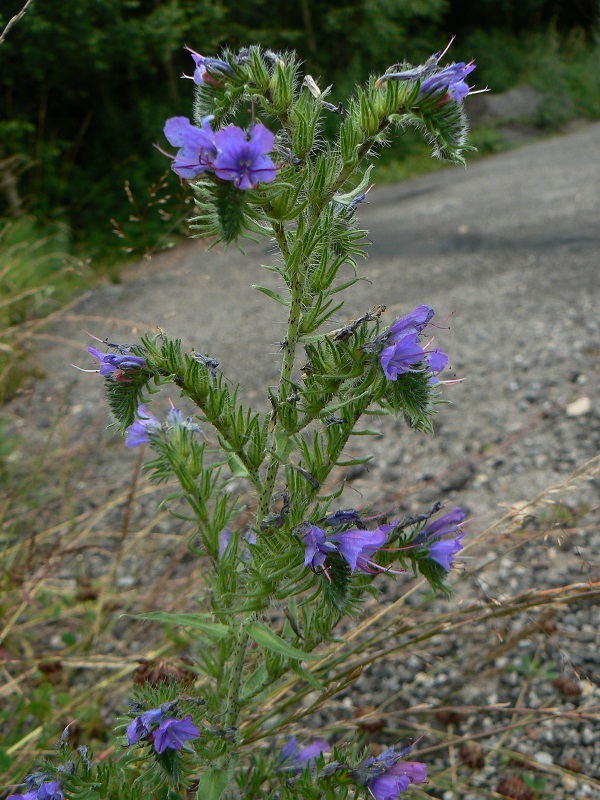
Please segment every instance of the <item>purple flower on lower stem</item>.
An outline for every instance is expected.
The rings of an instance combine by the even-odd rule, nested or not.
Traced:
[[[391,344],[402,338],[407,334],[421,334],[425,327],[433,317],[435,312],[428,306],[421,304],[415,308],[412,312],[397,320],[390,326],[388,342]]]
[[[420,363],[434,376],[443,370],[448,362],[448,358],[444,351],[439,348],[428,350],[426,345],[422,347],[419,338],[434,315],[433,310],[425,305],[420,305],[407,315],[395,321],[387,333],[381,338],[386,340],[386,345],[379,354],[379,361],[387,379],[393,381],[397,380],[398,375],[417,370]],[[433,377],[431,382],[436,382],[437,378]]]
[[[232,180],[236,187],[243,190],[253,188],[260,182],[267,183],[273,181],[276,175],[276,168],[267,154],[273,150],[274,138],[272,133],[267,128],[260,124],[254,124],[247,133],[237,126],[230,125],[215,134],[215,143],[218,153],[213,165],[215,175],[222,180]]]
[[[425,537],[429,539],[454,533],[458,530],[458,526],[463,523],[466,517],[466,511],[461,507],[456,507],[435,520],[428,523],[420,533],[420,537]]]
[[[305,566],[309,566],[314,571],[324,569],[325,562],[328,555],[337,551],[338,549],[336,545],[327,539],[325,532],[320,528],[307,522],[300,532],[305,548],[305,558],[304,562]]]
[[[329,538],[336,543],[339,552],[349,565],[352,572],[357,568],[366,573],[376,573],[384,569],[372,561],[372,557],[376,551],[380,549],[385,542],[389,532],[395,527],[397,520],[389,524],[384,524],[372,531],[361,529],[350,530],[335,534]]]
[[[429,558],[439,564],[446,572],[450,571],[453,563],[454,557],[462,548],[461,540],[465,535],[462,531],[452,539],[448,540],[441,540],[432,542],[429,548],[428,554]]]
[[[174,718],[163,719],[159,726],[154,732],[154,745],[157,753],[161,753],[168,749],[180,750],[185,741],[196,739],[200,736],[200,732],[197,727],[193,724],[191,715],[187,715],[182,721]]]
[[[467,64],[463,62],[457,62],[449,65],[422,81],[420,85],[419,96],[437,92],[447,94],[448,98],[460,102],[468,95],[470,89],[465,80],[466,76],[475,69],[475,65],[471,62]]]
[[[61,790],[59,781],[43,781],[38,787],[30,789],[24,794],[10,795],[6,800],[63,800],[63,794]]]
[[[174,117],[167,120],[164,126],[164,133],[171,146],[180,148],[172,161],[171,168],[180,178],[190,180],[212,167],[212,162],[217,154],[214,142],[214,135],[210,125],[213,116],[209,115],[204,117],[200,128],[191,124],[187,117]]]
[[[161,708],[156,708],[142,713],[131,721],[127,727],[126,734],[129,746],[136,744],[139,740],[148,736],[151,732],[153,725],[161,721],[165,715],[166,711]]]
[[[458,530],[466,515],[465,509],[457,507],[430,523],[418,534],[418,539],[429,543],[428,556],[442,567],[445,571],[449,572],[455,556],[463,547],[461,541],[465,534]],[[453,538],[441,540],[439,537],[453,535]]]
[[[379,360],[382,368],[387,379],[395,381],[399,375],[412,371],[417,364],[423,362],[425,355],[424,351],[419,342],[417,334],[409,333],[398,339],[392,344],[384,348],[379,355]]]
[[[329,744],[323,739],[317,739],[312,741],[303,747],[299,747],[297,741],[296,737],[290,737],[282,749],[280,756],[280,761],[285,769],[292,769],[298,772],[307,764],[314,760],[322,753],[328,752],[330,748]]]
[[[371,795],[376,800],[398,800],[400,793],[407,791],[411,783],[423,783],[426,779],[426,764],[419,762],[409,762],[400,760],[406,753],[406,749],[398,752],[391,748],[387,748],[376,759],[370,758],[363,763],[357,772],[363,776],[360,781],[360,785],[367,786]]]
[[[99,351],[96,347],[90,346],[85,350],[100,362],[99,374],[103,376],[112,375],[115,380],[119,380],[126,382],[130,380],[125,373],[129,371],[139,370],[144,366],[146,362],[144,358],[130,354],[106,353]]]
[[[133,448],[151,442],[151,435],[161,432],[161,425],[157,418],[150,414],[142,403],[139,402],[135,421],[126,429],[126,447]]]

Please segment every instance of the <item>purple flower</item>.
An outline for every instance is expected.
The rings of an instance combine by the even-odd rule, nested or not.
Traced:
[[[430,523],[420,532],[420,536],[429,539],[455,533],[459,525],[466,519],[466,513],[464,509],[460,507],[456,507]]]
[[[359,771],[364,770],[366,774],[360,783],[368,788],[371,795],[377,800],[398,800],[400,793],[407,791],[411,783],[423,783],[426,779],[426,764],[419,762],[408,762],[400,760],[407,750],[398,752],[391,748],[387,748],[376,759],[370,758],[363,762]]]
[[[198,85],[208,84],[219,85],[219,81],[212,76],[211,73],[231,74],[233,71],[230,65],[226,62],[220,59],[212,57],[205,57],[190,48],[186,46],[186,49],[190,52],[195,64],[195,68],[193,76],[185,75],[181,77],[192,79]]]
[[[150,414],[142,403],[139,402],[135,420],[126,430],[126,446],[132,448],[151,442],[150,436],[161,431],[161,425],[157,418]]]
[[[433,317],[435,312],[428,306],[421,304],[415,308],[412,312],[394,322],[390,327],[388,342],[394,343],[408,334],[421,334],[425,327]]]
[[[399,375],[407,372],[414,371],[414,367],[418,364],[424,361],[425,353],[419,342],[417,334],[407,334],[390,345],[384,348],[379,355],[379,360],[385,375],[388,380],[395,381]]]
[[[445,571],[449,572],[455,556],[463,547],[461,541],[465,534],[457,529],[464,520],[467,514],[461,507],[457,507],[430,523],[418,534],[418,540],[429,542],[428,557],[438,563]],[[452,539],[440,540],[441,536],[447,536],[455,533]]]
[[[296,737],[290,737],[282,749],[280,756],[280,761],[286,769],[292,769],[298,772],[308,763],[315,760],[321,753],[329,752],[330,746],[324,739],[317,739],[302,747],[298,746]]]
[[[173,718],[164,719],[154,733],[154,745],[157,753],[161,753],[168,749],[180,750],[185,741],[195,739],[200,736],[200,732],[197,727],[193,724],[191,715],[187,715],[184,720],[180,720]]]
[[[63,800],[63,795],[61,790],[59,781],[43,781],[39,786],[39,787],[31,789],[24,794],[10,795],[6,800]]]
[[[161,708],[156,708],[142,713],[131,721],[127,727],[126,734],[129,746],[136,744],[141,738],[145,738],[151,733],[152,725],[158,723],[164,716],[166,711]]]
[[[455,556],[462,548],[461,540],[464,536],[464,532],[461,532],[452,539],[448,540],[440,540],[432,542],[429,548],[428,554],[429,558],[438,563],[446,572],[450,571]]]
[[[174,117],[167,120],[164,127],[164,134],[171,145],[180,148],[172,161],[171,168],[180,178],[189,180],[210,169],[216,154],[214,135],[210,126],[210,121],[214,118],[210,115],[203,118],[201,128],[192,125],[187,117]]]
[[[325,562],[328,555],[337,551],[337,546],[327,539],[325,532],[320,528],[309,523],[302,525],[302,529],[300,532],[305,548],[305,558],[304,562],[305,566],[309,566],[314,571],[324,569]]]
[[[456,62],[445,67],[438,72],[421,82],[419,94],[420,97],[431,93],[441,93],[458,102],[462,101],[469,94],[469,87],[465,81],[466,76],[475,69],[475,65],[471,62],[467,64],[463,62]]]
[[[131,380],[124,372],[141,369],[146,363],[144,358],[130,354],[106,353],[100,351],[95,347],[91,346],[85,349],[89,353],[100,362],[99,374],[103,376],[111,375],[116,380],[127,382]]]
[[[397,520],[392,523],[385,525],[381,525],[376,529],[372,531],[361,529],[350,530],[331,535],[330,539],[337,543],[338,550],[349,565],[352,572],[357,568],[366,573],[376,573],[383,569],[371,560],[372,555],[385,543],[389,532],[395,527]]]
[[[412,371],[418,371],[417,365],[421,364],[434,375],[442,371],[448,363],[448,357],[439,347],[429,350],[421,345],[419,338],[429,323],[434,314],[433,310],[425,305],[420,305],[407,315],[395,321],[384,336],[387,344],[379,354],[379,360],[387,380],[395,381],[399,375]],[[438,381],[434,376],[432,382]]]
[[[261,124],[254,124],[247,133],[235,125],[230,125],[216,133],[214,138],[218,153],[213,165],[216,176],[224,180],[231,180],[237,188],[244,189],[254,188],[259,182],[268,183],[275,179],[276,171],[275,166],[267,154],[272,151],[274,140],[273,134]]]
[[[396,525],[395,521],[388,525],[382,525],[372,531],[361,529],[350,530],[328,535],[320,528],[309,523],[302,523],[299,531],[305,547],[305,566],[309,566],[313,570],[326,570],[325,563],[328,555],[337,552],[343,557],[353,571],[357,568],[366,573],[375,573],[383,569],[371,560],[372,556],[384,543],[388,534]]]

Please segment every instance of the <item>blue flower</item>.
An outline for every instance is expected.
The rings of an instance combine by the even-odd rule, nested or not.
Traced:
[[[419,97],[432,93],[442,93],[442,100],[445,95],[458,102],[462,101],[468,94],[470,89],[465,80],[466,76],[475,69],[475,65],[471,62],[467,64],[463,62],[456,62],[445,67],[430,77],[420,83]]]
[[[433,310],[425,305],[420,305],[407,315],[395,321],[387,333],[382,338],[386,340],[386,345],[379,354],[379,361],[387,379],[395,381],[399,375],[424,368],[433,374],[432,382],[437,381],[436,375],[444,369],[449,361],[445,352],[439,348],[428,349],[428,344],[421,346],[420,337],[434,315]]]
[[[222,180],[232,180],[236,187],[243,190],[253,188],[260,182],[267,183],[273,181],[276,175],[276,168],[267,154],[272,151],[274,140],[273,134],[267,128],[260,124],[254,124],[247,133],[235,125],[230,125],[216,133],[214,139],[218,154],[213,165],[215,175]]]
[[[115,353],[105,353],[100,351],[95,347],[91,346],[85,349],[90,354],[99,361],[101,367],[97,370],[100,375],[105,376],[111,375],[116,380],[120,380],[127,383],[130,379],[125,373],[132,371],[140,370],[146,363],[144,358],[127,353],[123,354]]]
[[[162,428],[161,424],[156,417],[149,413],[143,404],[139,402],[135,421],[126,429],[126,446],[129,448],[134,448],[150,442],[152,435],[160,432]]]
[[[195,68],[193,76],[185,75],[181,77],[192,79],[194,83],[200,86],[205,84],[219,85],[217,78],[219,74],[230,74],[234,71],[228,63],[221,59],[203,56],[190,48],[186,46],[186,48],[190,53],[194,62]]]
[[[450,571],[455,556],[463,547],[461,541],[465,534],[458,530],[467,515],[462,507],[457,507],[430,523],[418,534],[417,541],[425,541],[428,545],[428,557],[440,565],[446,572]],[[453,535],[451,539],[440,540],[440,537]]]
[[[213,116],[209,115],[204,117],[200,128],[191,124],[187,117],[173,117],[167,120],[164,126],[164,133],[171,146],[180,148],[172,161],[171,168],[180,178],[190,180],[211,168],[212,161],[216,156],[216,151],[214,143],[214,135],[210,126]]]
[[[305,557],[304,564],[315,571],[324,569],[326,559],[329,554],[337,552],[338,549],[334,543],[328,541],[325,531],[314,525],[308,523],[302,526],[300,533],[305,547]]]
[[[200,732],[197,727],[193,724],[191,715],[188,715],[182,720],[171,718],[164,719],[154,733],[154,745],[157,753],[161,753],[168,749],[180,750],[185,741],[195,739],[200,736]]]
[[[407,752],[407,748],[397,752],[393,747],[385,750],[376,758],[367,758],[353,774],[359,785],[368,787],[370,793],[375,800],[398,800],[400,793],[407,791],[411,783],[423,783],[426,779],[426,764],[419,762],[410,762],[401,760]]]
[[[465,536],[463,531],[450,540],[434,541],[429,547],[428,556],[442,567],[446,572],[450,571],[455,556],[462,548],[461,539]]]
[[[285,769],[292,769],[298,773],[304,766],[317,758],[322,753],[328,752],[330,748],[329,744],[323,739],[315,739],[303,747],[299,747],[297,741],[296,737],[290,737],[282,749],[280,756],[280,761]]]
[[[130,746],[135,744],[141,739],[146,737],[151,733],[153,725],[161,721],[167,711],[161,708],[156,708],[142,713],[133,719],[127,727],[126,734],[128,743]]]
[[[372,560],[372,556],[385,542],[389,533],[395,526],[397,520],[389,524],[381,525],[373,531],[362,529],[354,529],[331,535],[330,540],[337,543],[338,551],[347,562],[353,573],[357,568],[364,572],[372,574],[384,570]]]
[[[38,786],[30,789],[24,794],[10,795],[6,800],[63,800],[63,795],[61,790],[59,781],[42,781]],[[31,785],[32,782],[26,779],[25,783]]]
[[[320,528],[310,523],[302,523],[297,529],[305,547],[305,557],[304,564],[314,570],[322,570],[328,573],[325,565],[327,557],[334,553],[338,553],[348,564],[352,573],[357,569],[370,574],[385,570],[372,561],[372,556],[385,542],[389,533],[397,525],[395,521],[388,525],[380,525],[376,530],[357,529],[334,533],[328,535]]]

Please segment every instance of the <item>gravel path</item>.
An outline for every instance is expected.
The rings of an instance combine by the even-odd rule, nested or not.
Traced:
[[[598,463],[566,488],[532,509],[524,505],[549,486],[564,483],[575,470],[598,455],[600,440],[599,366],[600,124],[473,163],[467,170],[451,169],[371,192],[359,215],[373,242],[362,271],[369,279],[351,290],[341,323],[382,301],[388,304],[387,322],[423,302],[435,308],[438,320],[454,314],[435,339],[452,357],[452,372],[466,380],[445,390],[453,405],[441,406],[434,438],[415,434],[395,420],[382,420],[380,440],[368,439],[373,462],[348,473],[347,504],[417,512],[437,500],[469,509],[473,542],[465,579],[458,576],[456,598],[433,606],[437,612],[477,600],[489,605],[531,590],[541,592],[575,584],[572,601],[561,608],[525,610],[506,619],[490,618],[468,629],[470,636],[446,635],[365,670],[357,682],[360,691],[340,700],[340,709],[348,716],[357,716],[355,705],[386,703],[385,725],[393,729],[404,719],[427,725],[468,738],[485,733],[486,767],[473,769],[464,764],[470,753],[446,747],[432,755],[462,789],[435,794],[447,800],[480,800],[506,776],[544,781],[542,798],[600,798],[598,634],[600,613],[588,590],[599,583]],[[275,379],[283,319],[272,325],[273,302],[248,288],[251,283],[276,284],[256,267],[274,257],[264,245],[249,245],[245,259],[238,251],[209,252],[197,241],[132,268],[121,283],[93,290],[46,329],[37,357],[47,377],[24,389],[8,408],[10,430],[23,436],[17,459],[41,446],[49,431],[74,458],[75,513],[103,504],[129,480],[137,458],[107,431],[99,381],[68,366],[93,367],[83,349],[91,343],[80,329],[127,342],[155,326],[218,359],[227,378],[243,383],[242,398],[266,406],[266,387]],[[456,717],[406,711],[421,703],[474,709]],[[141,494],[134,504],[133,517],[139,526],[155,514],[155,498]],[[520,754],[521,763],[507,764],[494,749],[500,743]],[[480,538],[489,525],[510,509],[523,511]],[[516,721],[520,713],[524,723],[507,734],[489,730]],[[582,775],[555,769],[575,758]],[[487,708],[504,703],[523,708],[519,713]],[[526,709],[559,709],[563,716],[537,714]],[[556,676],[570,683],[553,685]]]

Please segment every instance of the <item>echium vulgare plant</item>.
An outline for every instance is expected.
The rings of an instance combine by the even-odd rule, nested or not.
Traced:
[[[157,483],[176,478],[194,524],[189,550],[204,561],[207,587],[195,599],[198,609],[186,615],[154,611],[142,617],[185,626],[193,632],[194,679],[139,686],[118,731],[117,756],[95,761],[84,748],[76,754],[61,746],[61,764],[28,776],[19,798],[110,798],[132,800],[147,798],[331,798],[362,797],[390,800],[427,780],[426,767],[405,743],[391,743],[375,758],[348,738],[296,740],[292,726],[307,715],[305,695],[316,692],[318,706],[350,683],[352,676],[339,677],[336,628],[342,619],[358,613],[376,578],[386,581],[411,570],[442,592],[462,539],[463,508],[442,510],[440,503],[416,517],[401,519],[382,509],[357,510],[339,506],[342,487],[328,480],[334,467],[356,462],[344,459],[344,449],[363,414],[396,414],[417,430],[430,433],[448,356],[430,343],[433,309],[421,304],[384,327],[382,304],[347,322],[340,312],[342,292],[359,280],[355,261],[365,253],[365,231],[357,228],[356,210],[369,189],[372,157],[409,125],[420,129],[438,157],[462,163],[467,140],[463,105],[473,64],[440,65],[441,53],[421,65],[397,64],[357,88],[346,105],[334,105],[309,75],[302,77],[296,56],[252,47],[212,58],[193,52],[194,118],[171,117],[164,128],[173,170],[194,189],[196,209],[190,223],[195,235],[226,244],[266,236],[280,250],[276,264],[265,268],[278,274],[283,290],[255,287],[288,311],[278,379],[274,374],[266,414],[243,407],[236,387],[223,377],[206,333],[208,353],[190,351],[164,334],[142,338],[139,344],[87,348],[104,380],[111,411],[131,447],[147,444],[154,455],[147,467]],[[173,406],[164,419],[152,401],[160,388],[185,396],[197,409],[189,417]],[[338,135],[327,140],[322,133],[323,115],[336,115]]]

